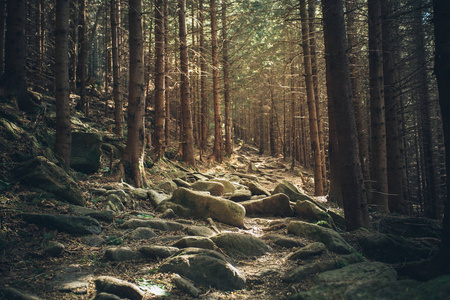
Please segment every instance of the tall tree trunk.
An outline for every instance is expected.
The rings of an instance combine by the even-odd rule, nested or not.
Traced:
[[[323,0],[324,29],[325,51],[328,55],[326,56],[328,100],[333,102],[334,110],[329,112],[329,114],[334,114],[338,144],[345,145],[345,151],[339,151],[338,165],[340,170],[340,179],[342,190],[342,194],[344,201],[344,212],[347,226],[347,230],[352,230],[362,227],[370,228],[370,222],[369,218],[362,174],[359,158],[356,125],[353,109],[351,81],[347,54],[347,50],[343,4],[343,0]]]
[[[154,141],[154,151],[157,159],[164,156],[164,131],[165,109],[165,85],[164,62],[164,19],[163,8],[164,10],[163,0],[157,0],[155,4],[155,53],[156,57],[155,64],[155,118]]]
[[[71,5],[71,14],[70,21],[72,26],[71,31],[71,69],[71,93],[77,93],[77,67],[78,45],[78,1],[70,1]]]
[[[170,128],[171,124],[170,119],[170,105],[169,84],[170,80],[169,73],[169,58],[168,43],[169,25],[168,21],[169,15],[168,0],[164,0],[164,41],[165,65],[164,63],[165,69],[165,90],[166,88],[165,95],[165,147],[169,147],[170,135]]]
[[[55,88],[56,110],[56,123],[55,146],[55,152],[64,162],[68,166],[70,165],[71,145],[71,132],[70,109],[69,94],[70,90],[69,81],[69,66],[68,49],[70,2],[69,0],[57,0],[56,5],[55,43]]]
[[[384,90],[383,87],[383,69],[382,46],[382,31],[381,8],[381,0],[371,0],[368,2],[369,22],[369,53],[370,95],[371,127],[372,181],[372,204],[376,210],[380,211],[389,212],[388,199],[386,139]]]
[[[393,25],[392,7],[393,3],[392,0],[382,0],[382,15],[384,16],[382,22],[382,34],[383,38],[382,42],[383,56],[383,70],[384,84],[386,112],[386,135],[387,157],[387,169],[389,210],[392,212],[403,213],[406,211],[404,202],[403,191],[403,171],[401,163],[403,161],[400,157],[400,144],[398,124],[398,98],[396,94],[396,84],[397,80],[396,75],[394,57],[394,52],[398,50],[394,48]]]
[[[437,79],[439,95],[439,101],[441,110],[444,136],[446,168],[446,188],[445,211],[442,231],[441,236],[442,241],[440,245],[439,253],[442,258],[439,262],[443,272],[448,274],[450,271],[450,175],[450,86],[450,40],[447,35],[450,31],[450,2],[446,0],[433,0],[434,15],[435,55],[435,71]]]
[[[275,157],[277,153],[275,137],[276,133],[275,132],[275,106],[274,95],[272,79],[273,75],[272,71],[271,71],[269,80],[268,81],[270,97],[270,102],[269,123],[269,131],[270,151],[270,155],[274,157]]]
[[[193,127],[192,120],[190,100],[189,64],[188,59],[187,42],[186,35],[187,37],[186,18],[186,4],[185,0],[178,0],[179,26],[180,48],[180,55],[181,85],[180,89],[181,95],[181,111],[182,153],[182,160],[191,166],[195,166],[194,149]]]
[[[126,148],[124,157],[125,175],[129,174],[136,187],[143,187],[146,183],[143,163],[144,157],[145,134],[144,117],[145,98],[144,65],[143,34],[142,11],[142,0],[129,0],[129,49],[130,53],[129,70],[129,84],[128,113],[127,118],[128,132]]]
[[[309,121],[311,144],[311,148],[313,156],[314,166],[314,173],[315,195],[319,196],[323,195],[322,163],[318,127],[316,105],[314,95],[314,88],[312,74],[310,46],[308,37],[309,29],[307,17],[306,0],[300,0],[300,12],[302,27],[302,42],[304,58],[305,80],[306,86]]]
[[[123,136],[123,104],[122,95],[120,89],[120,70],[119,47],[119,38],[118,34],[119,16],[119,0],[111,0],[111,28],[112,50],[113,72],[113,89],[114,109],[114,113],[115,125],[114,132],[121,137]]]
[[[200,119],[201,127],[201,153],[206,151],[208,132],[207,114],[208,110],[208,104],[206,88],[206,58],[205,60],[206,52],[204,38],[204,19],[203,0],[199,0],[199,14],[200,36],[200,42],[199,40],[200,48],[200,77],[201,99],[201,121]]]
[[[80,99],[76,107],[77,109],[81,109],[85,111],[86,117],[89,113],[89,106],[86,95],[86,80],[87,54],[86,31],[86,7],[85,9],[86,0],[78,0],[79,19],[78,22],[78,62],[77,71],[78,87],[79,91]]]
[[[222,60],[223,71],[224,93],[225,115],[225,153],[230,157],[233,151],[233,147],[231,135],[231,130],[232,124],[230,111],[231,101],[230,97],[229,76],[228,47],[227,24],[227,0],[222,0],[222,41],[223,39],[222,52],[223,55]]]
[[[4,54],[5,40],[5,32],[6,12],[6,0],[0,0],[0,78],[1,78],[4,72],[5,52]]]
[[[292,158],[291,164],[291,168],[293,171],[295,166],[296,140],[296,117],[295,119],[296,112],[296,108],[295,79],[294,74],[295,76],[294,59],[296,57],[292,57],[291,61],[290,70],[291,81],[290,85],[291,101],[291,160]]]

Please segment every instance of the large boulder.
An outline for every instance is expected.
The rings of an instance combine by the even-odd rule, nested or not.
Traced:
[[[263,187],[258,183],[252,181],[249,181],[245,182],[245,184],[248,188],[251,191],[252,195],[263,195],[270,196],[270,193]]]
[[[141,300],[144,296],[144,292],[139,289],[139,287],[129,282],[116,278],[109,276],[102,276],[95,279],[95,284],[97,292],[100,293],[104,292],[133,300]]]
[[[42,156],[37,156],[18,167],[14,172],[17,179],[23,184],[49,192],[53,194],[61,201],[83,206],[86,202],[81,192],[78,188],[76,182],[61,168],[44,157]]]
[[[304,247],[297,250],[293,252],[286,257],[287,260],[298,260],[303,259],[322,254],[326,249],[325,245],[323,243],[319,242],[316,242],[309,244]]]
[[[227,194],[232,194],[234,193],[236,189],[234,185],[229,181],[224,179],[218,179],[216,178],[209,181],[214,182],[216,182],[221,183],[224,187],[224,193]]]
[[[200,191],[206,191],[210,193],[211,195],[216,196],[220,196],[224,194],[225,189],[223,184],[219,182],[213,181],[198,181],[194,183],[190,186],[195,190]]]
[[[298,236],[321,242],[326,245],[329,250],[341,254],[349,254],[355,252],[355,251],[336,231],[313,224],[301,221],[291,221],[288,226],[288,233],[294,234]]]
[[[216,251],[204,249],[192,248],[185,248],[175,255],[169,258],[160,266],[159,271],[165,273],[176,273],[189,279],[200,285],[209,286],[226,291],[240,289],[244,288],[246,283],[245,277],[234,267],[226,257]]]
[[[288,197],[284,194],[277,194],[261,199],[255,200],[251,200],[240,202],[240,204],[244,206],[246,210],[247,215],[262,215],[277,216],[288,217],[293,215],[293,211],[290,205],[290,201]]]
[[[94,133],[76,132],[72,132],[72,144],[71,151],[70,166],[77,171],[88,174],[92,174],[98,171],[101,165],[101,157],[102,153],[101,149],[102,143],[102,138],[100,134]]]
[[[244,234],[231,232],[224,232],[211,237],[210,239],[229,256],[238,257],[244,257],[261,256],[268,252],[271,252],[272,250],[264,241],[251,235]]]
[[[52,228],[69,233],[74,234],[99,234],[101,231],[101,226],[97,220],[90,217],[63,215],[41,214],[23,214],[23,219],[29,223],[40,225],[45,227]]]
[[[164,211],[168,208],[172,208],[178,216],[199,218],[201,219],[209,217],[216,219],[220,222],[234,226],[242,227],[244,223],[245,212],[245,208],[241,205],[232,201],[227,200],[211,196],[201,192],[197,192],[182,188],[178,188],[173,194],[171,199],[162,202],[158,209]]]
[[[131,249],[132,248],[126,247],[112,247],[105,250],[105,258],[106,258],[111,261],[121,262],[124,261],[138,260],[144,258],[144,256],[140,251]]]
[[[308,200],[313,201],[312,198],[302,192],[295,186],[291,183],[287,181],[284,180],[280,183],[279,183],[273,191],[272,194],[284,193],[285,194],[289,197],[291,201],[295,202],[299,200]]]
[[[333,220],[328,213],[314,203],[308,200],[307,200],[302,201],[300,200],[296,202],[295,208],[294,208],[297,215],[308,220],[309,221],[326,221],[332,228],[336,229],[336,227]]]

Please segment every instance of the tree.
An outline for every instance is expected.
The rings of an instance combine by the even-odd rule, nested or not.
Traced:
[[[231,134],[232,125],[231,124],[231,116],[230,111],[231,101],[230,97],[229,76],[228,46],[227,25],[227,0],[222,0],[222,39],[223,43],[222,48],[222,55],[223,77],[224,86],[223,91],[224,95],[225,115],[225,153],[230,156],[232,155],[233,149]]]
[[[111,0],[111,28],[112,50],[113,74],[113,90],[114,108],[114,112],[115,126],[114,131],[118,136],[123,136],[123,110],[122,95],[120,89],[120,70],[119,47],[118,27],[119,19],[118,9],[119,1],[117,0]]]
[[[6,11],[6,0],[0,0],[0,79],[3,74],[4,70],[4,56],[5,36],[5,31]]]
[[[187,46],[186,10],[186,4],[185,0],[178,0],[179,29],[180,45],[180,56],[181,84],[180,88],[181,98],[181,132],[182,160],[191,166],[195,166],[194,148],[193,128],[190,101],[190,93],[189,70],[189,63]]]
[[[446,166],[446,189],[445,210],[442,233],[442,241],[440,245],[439,253],[442,259],[439,259],[439,265],[444,273],[450,273],[450,176],[447,175],[450,174],[450,85],[448,84],[450,81],[450,40],[447,35],[450,31],[450,20],[448,16],[450,15],[450,2],[446,0],[433,0],[434,15],[435,55],[435,71],[438,85],[439,99],[443,124]]]
[[[204,21],[203,0],[199,0],[199,26],[200,32],[199,32],[200,62],[200,83],[201,93],[200,91],[201,99],[201,109],[200,126],[201,130],[200,137],[201,141],[200,144],[201,152],[207,151],[206,150],[208,132],[207,113],[208,109],[208,105],[206,87],[206,58],[205,60],[206,52],[204,38]]]
[[[314,169],[314,173],[315,195],[323,195],[323,188],[322,165],[321,153],[319,137],[319,130],[318,126],[316,104],[314,96],[314,87],[312,75],[310,44],[308,38],[309,29],[308,28],[308,19],[305,0],[300,0],[300,14],[302,26],[302,46],[303,46],[305,77],[306,86],[309,121],[311,144],[311,148],[313,153]]]
[[[359,227],[370,227],[366,198],[361,168],[359,161],[358,144],[355,118],[353,110],[351,81],[347,53],[346,37],[343,4],[343,0],[322,0],[322,10],[324,18],[324,36],[326,56],[327,80],[327,88],[328,100],[332,102],[334,106],[333,111],[329,111],[329,114],[334,114],[338,144],[345,145],[345,151],[339,151],[338,165],[340,170],[340,180],[344,204],[344,212],[347,226],[347,230],[353,230]]]
[[[141,0],[129,0],[129,48],[130,53],[129,74],[129,85],[128,108],[127,122],[128,128],[128,133],[126,147],[124,157],[124,162],[125,174],[129,174],[136,187],[141,187],[146,184],[143,164],[144,152],[145,129],[144,124],[145,91],[144,86],[144,61],[143,38],[142,9],[142,4]]]
[[[86,30],[86,0],[78,0],[79,19],[78,22],[78,61],[77,70],[78,88],[80,96],[80,100],[75,108],[84,110],[86,117],[89,113],[89,104],[86,95],[86,79],[87,55]]]
[[[211,37],[212,51],[213,85],[213,91],[214,113],[215,134],[214,135],[214,146],[212,156],[216,162],[221,163],[223,159],[222,146],[223,143],[222,138],[221,115],[220,108],[219,67],[219,59],[218,50],[217,35],[216,0],[210,0],[211,26]]]
[[[164,41],[165,65],[164,63],[165,71],[165,128],[165,144],[166,148],[169,144],[170,134],[170,124],[171,126],[170,117],[170,97],[168,89],[170,80],[169,75],[169,53],[168,48],[169,50],[168,44],[169,44],[168,40],[169,24],[168,17],[169,19],[169,13],[168,0],[164,0]]]
[[[164,58],[164,12],[163,14],[164,7],[163,0],[157,0],[155,4],[155,53],[156,57],[155,62],[155,113],[154,146],[154,150],[156,158],[160,158],[164,156],[164,132],[165,110],[165,81]]]
[[[70,0],[57,0],[56,5],[55,43],[55,88],[56,110],[56,123],[55,146],[55,152],[64,162],[66,166],[70,166],[71,144],[71,133],[70,110],[69,94],[70,90],[69,81],[69,67],[68,48],[69,26],[69,14]]]
[[[370,85],[370,102],[371,124],[371,139],[372,187],[373,189],[371,199],[374,208],[379,211],[389,212],[388,199],[386,142],[385,111],[383,80],[382,34],[381,11],[381,0],[372,0],[368,2],[369,24],[369,63]]]

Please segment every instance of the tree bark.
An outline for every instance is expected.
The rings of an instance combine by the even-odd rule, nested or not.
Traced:
[[[155,62],[155,118],[154,141],[154,151],[157,159],[164,157],[164,131],[165,109],[165,83],[164,60],[164,16],[163,11],[164,9],[163,0],[157,0],[155,3],[155,53],[156,57]]]
[[[227,24],[227,0],[222,0],[222,38],[223,42],[222,49],[223,83],[224,81],[224,93],[225,115],[225,153],[230,157],[233,151],[233,146],[231,134],[232,123],[230,111],[231,101],[230,97],[229,76],[228,48]]]
[[[128,130],[127,141],[124,158],[125,175],[129,174],[136,187],[143,187],[146,183],[143,163],[144,157],[145,132],[144,119],[145,96],[144,67],[143,32],[142,13],[142,0],[129,0],[129,49],[130,53],[129,72],[129,87],[128,110],[127,120]]]
[[[113,89],[114,109],[114,113],[115,125],[114,132],[121,137],[123,136],[123,106],[122,95],[120,89],[120,69],[119,46],[118,33],[119,15],[118,10],[119,0],[111,0],[111,28],[112,50],[113,72]]]
[[[186,35],[187,37],[186,18],[186,5],[185,0],[178,0],[179,26],[180,48],[180,55],[181,85],[180,89],[181,95],[181,111],[182,155],[182,160],[191,166],[195,166],[194,149],[193,127],[192,120],[190,101],[189,67],[187,46],[187,42]]]
[[[381,0],[371,0],[368,2],[369,22],[369,54],[370,94],[371,127],[372,181],[372,194],[371,199],[375,210],[389,212],[388,199],[386,139],[384,90],[383,87],[383,69],[382,46]]]
[[[206,58],[205,60],[206,52],[204,38],[204,19],[203,0],[199,0],[199,17],[200,35],[199,40],[200,52],[200,77],[201,99],[201,116],[200,120],[201,126],[201,140],[200,145],[201,153],[206,151],[208,132],[207,114],[208,110],[208,103],[206,87]]]
[[[69,67],[68,48],[70,1],[68,0],[57,0],[56,5],[55,43],[55,88],[56,110],[56,123],[55,146],[55,152],[64,162],[66,166],[70,166],[71,146],[71,131],[70,110],[69,91],[70,93],[69,78]]]
[[[169,26],[168,19],[169,17],[168,0],[164,0],[164,41],[165,65],[164,63],[165,71],[165,128],[165,147],[169,147],[170,135],[170,128],[171,124],[170,119],[170,103],[169,88],[168,90],[170,80],[169,73],[169,63],[168,40]]]
[[[345,145],[345,151],[339,151],[338,162],[344,207],[347,230],[352,230],[362,227],[370,228],[370,222],[367,207],[366,197],[361,168],[359,161],[358,144],[355,118],[353,110],[351,81],[348,61],[343,4],[343,0],[322,0],[324,21],[324,34],[326,58],[327,76],[327,86],[328,100],[332,102],[334,106],[333,111],[329,111],[329,114],[334,114],[338,144]]]
[[[78,109],[84,110],[86,117],[89,113],[89,105],[86,96],[86,79],[87,55],[86,32],[86,7],[85,9],[86,0],[78,0],[79,19],[78,22],[78,60],[77,71],[78,87],[80,99],[76,107]]]
[[[4,72],[4,67],[5,59],[4,55],[5,55],[4,51],[5,43],[5,35],[6,7],[6,0],[0,0],[0,78],[1,78]]]
[[[309,120],[311,147],[314,165],[314,173],[315,195],[319,196],[323,195],[322,164],[321,153],[318,128],[316,105],[314,95],[314,88],[312,74],[310,46],[308,38],[309,27],[306,7],[306,0],[300,0],[300,12],[302,27],[302,41],[305,75]]]

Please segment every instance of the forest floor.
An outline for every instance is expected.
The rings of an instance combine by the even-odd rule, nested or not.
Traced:
[[[175,287],[171,274],[157,272],[164,259],[142,259],[130,261],[112,261],[105,258],[105,250],[114,246],[137,248],[143,245],[155,245],[170,246],[186,235],[186,231],[162,231],[155,229],[156,237],[142,240],[130,239],[131,230],[120,227],[126,220],[136,217],[158,219],[162,216],[148,200],[133,199],[134,204],[114,216],[114,222],[102,222],[101,242],[97,245],[88,245],[86,237],[74,235],[25,222],[21,216],[25,213],[68,214],[71,210],[69,205],[47,197],[41,197],[39,192],[10,179],[11,168],[5,162],[15,165],[13,152],[25,151],[26,145],[15,144],[11,153],[2,153],[4,168],[0,173],[1,182],[11,182],[0,196],[1,216],[1,232],[6,246],[0,250],[0,287],[11,287],[47,299],[94,299],[96,292],[94,279],[99,276],[106,275],[128,281],[149,292],[147,298],[188,299],[193,298]],[[200,292],[199,299],[282,299],[314,287],[316,273],[295,283],[283,281],[283,275],[297,266],[308,264],[308,260],[287,260],[286,257],[297,249],[279,246],[270,240],[265,240],[273,250],[261,256],[245,257],[235,260],[234,265],[246,278],[246,288],[230,291],[224,291],[209,287],[196,285]],[[212,162],[198,160],[196,173],[223,179],[236,172],[257,176],[258,183],[270,192],[283,180],[288,181],[304,192],[311,195],[313,188],[313,181],[310,172],[297,166],[292,170],[290,162],[280,157],[276,158],[258,154],[256,149],[246,145],[239,145],[232,156],[224,159],[224,163],[218,165]],[[172,219],[182,224],[206,226],[221,232],[237,232],[262,238],[267,235],[293,236],[286,231],[289,221],[302,219],[298,217],[277,217],[271,216],[251,217],[245,216],[244,227],[236,227],[213,221],[176,217]],[[128,185],[117,181],[108,171],[109,158],[104,155],[101,169],[97,173],[90,175],[77,174],[77,183],[87,200],[87,207],[97,210],[105,209],[105,203],[93,192],[101,189],[110,190],[126,189]],[[187,168],[177,161],[163,159],[146,171],[150,189],[161,191],[159,187],[161,183],[179,176]],[[50,256],[44,252],[49,241],[56,241],[64,245],[64,250],[60,255]],[[336,204],[327,202],[326,197],[311,197],[316,201],[342,215],[342,211]],[[337,257],[332,251],[326,250],[321,256],[313,258],[315,262]],[[360,251],[355,235],[346,238],[352,247]],[[73,279],[74,286],[68,287],[66,291],[59,287],[68,279]],[[112,119],[106,119],[102,126],[105,136]],[[39,121],[39,117],[28,118],[29,127]],[[314,242],[305,238],[295,237],[306,245]],[[85,123],[101,119],[94,114]],[[426,239],[433,247],[439,240]],[[85,130],[92,130],[82,124],[74,124]],[[102,114],[99,109],[95,114]]]

